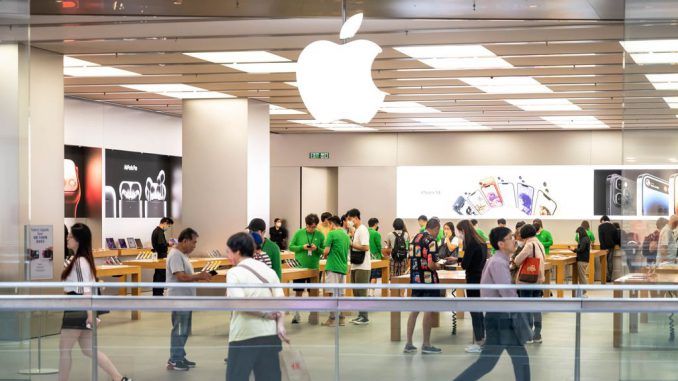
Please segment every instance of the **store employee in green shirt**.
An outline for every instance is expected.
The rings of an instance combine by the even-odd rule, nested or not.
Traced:
[[[247,227],[250,233],[254,232],[259,234],[264,241],[261,247],[261,251],[267,254],[271,260],[272,268],[276,273],[279,279],[282,280],[281,263],[281,256],[280,249],[276,243],[267,238],[265,238],[266,224],[264,220],[259,218],[253,218]]]
[[[553,244],[553,238],[551,233],[543,228],[543,224],[540,218],[533,221],[533,225],[537,230],[537,237],[544,247],[546,256],[550,253],[550,248]]]
[[[337,216],[333,216],[326,219],[330,226],[330,230],[325,241],[324,255],[327,260],[325,270],[325,283],[340,284],[345,283],[348,269],[348,261],[351,239],[342,227],[341,219]],[[335,312],[331,312],[328,320],[321,324],[324,326],[335,326],[336,322],[336,317]],[[345,317],[342,312],[339,316],[339,326],[345,326]],[[336,294],[340,297],[344,296],[344,289],[337,289]],[[323,291],[331,297],[334,292],[326,289]]]
[[[294,234],[288,248],[294,252],[296,261],[304,268],[319,270],[319,260],[323,252],[325,238],[322,232],[316,229],[319,222],[319,217],[315,214],[310,214],[305,217],[306,227],[299,230]],[[298,325],[300,319],[298,311],[291,322]],[[296,297],[302,297],[304,289],[295,289]],[[310,283],[310,279],[302,279],[300,280],[294,280],[294,283]]]
[[[368,221],[368,228],[370,243],[370,251],[372,260],[381,260],[383,257],[382,252],[381,235],[378,231],[379,227],[379,220],[376,218],[370,218]],[[370,283],[376,283],[376,280],[381,278],[382,274],[382,269],[372,269],[370,277]]]
[[[428,219],[426,215],[422,215],[418,217],[418,223],[420,227],[419,233],[420,232],[421,233],[425,231],[426,229],[426,225],[428,221]],[[440,229],[436,239],[439,244],[444,238],[444,234],[442,229]],[[440,219],[436,217],[431,217],[437,219],[440,221]]]

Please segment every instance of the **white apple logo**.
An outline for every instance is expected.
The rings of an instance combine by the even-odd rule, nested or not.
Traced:
[[[372,62],[382,50],[376,43],[366,40],[358,40],[341,45],[325,40],[310,43],[300,54],[297,67],[297,83],[302,99],[308,110],[316,120],[322,123],[329,123],[342,119],[348,119],[358,123],[367,123],[372,119],[382,104],[386,94],[378,89],[372,80],[371,71]],[[353,37],[362,23],[362,12],[349,18],[341,28],[340,38],[345,39]]]

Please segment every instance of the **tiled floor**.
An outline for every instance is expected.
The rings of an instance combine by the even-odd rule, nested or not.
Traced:
[[[468,354],[462,349],[471,342],[471,318],[459,319],[457,336],[451,336],[451,318],[449,313],[441,316],[441,327],[433,330],[432,343],[444,349],[441,355],[402,354],[403,342],[390,342],[389,313],[371,313],[369,326],[340,326],[338,344],[335,340],[337,329],[307,324],[287,325],[295,348],[300,349],[314,380],[332,380],[338,371],[341,380],[448,380],[453,378],[477,358],[478,354]],[[115,312],[104,317],[104,323],[99,332],[99,344],[101,349],[110,356],[121,371],[139,381],[172,380],[218,380],[224,378],[225,370],[223,359],[227,353],[229,313],[203,312],[194,314],[194,331],[187,346],[188,357],[200,364],[188,373],[174,373],[164,370],[168,354],[170,324],[169,313],[144,312],[141,321],[129,321],[129,313]],[[582,316],[581,347],[581,380],[675,380],[678,376],[678,344],[668,341],[669,326],[667,314],[651,314],[649,323],[640,324],[639,334],[624,333],[624,349],[612,349],[612,314],[587,314]],[[533,380],[574,380],[575,337],[576,315],[564,313],[551,313],[544,316],[543,343],[528,345]],[[27,364],[27,352],[15,352],[13,343],[0,344],[1,380],[22,379],[15,374],[16,368]],[[58,335],[43,340],[43,367],[58,367]],[[90,362],[75,349],[71,380],[90,380]],[[513,380],[512,366],[508,356],[504,355],[493,372],[482,380]],[[421,345],[421,321],[415,333],[415,345]],[[57,376],[47,376],[33,380],[55,380]],[[405,331],[406,314],[403,314],[403,338]],[[109,380],[106,375],[100,372],[100,380]],[[335,359],[339,360],[337,369]]]

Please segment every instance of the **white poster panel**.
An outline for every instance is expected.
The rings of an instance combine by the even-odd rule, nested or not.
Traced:
[[[53,279],[53,227],[50,225],[34,225],[30,226],[25,226],[26,246],[26,263],[28,263],[28,280],[49,280]]]

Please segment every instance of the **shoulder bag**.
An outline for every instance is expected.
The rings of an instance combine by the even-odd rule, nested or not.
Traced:
[[[525,283],[537,283],[539,279],[540,271],[540,264],[541,259],[536,257],[536,249],[537,245],[533,243],[533,253],[532,257],[529,257],[524,260],[520,267],[518,278],[519,281]]]

